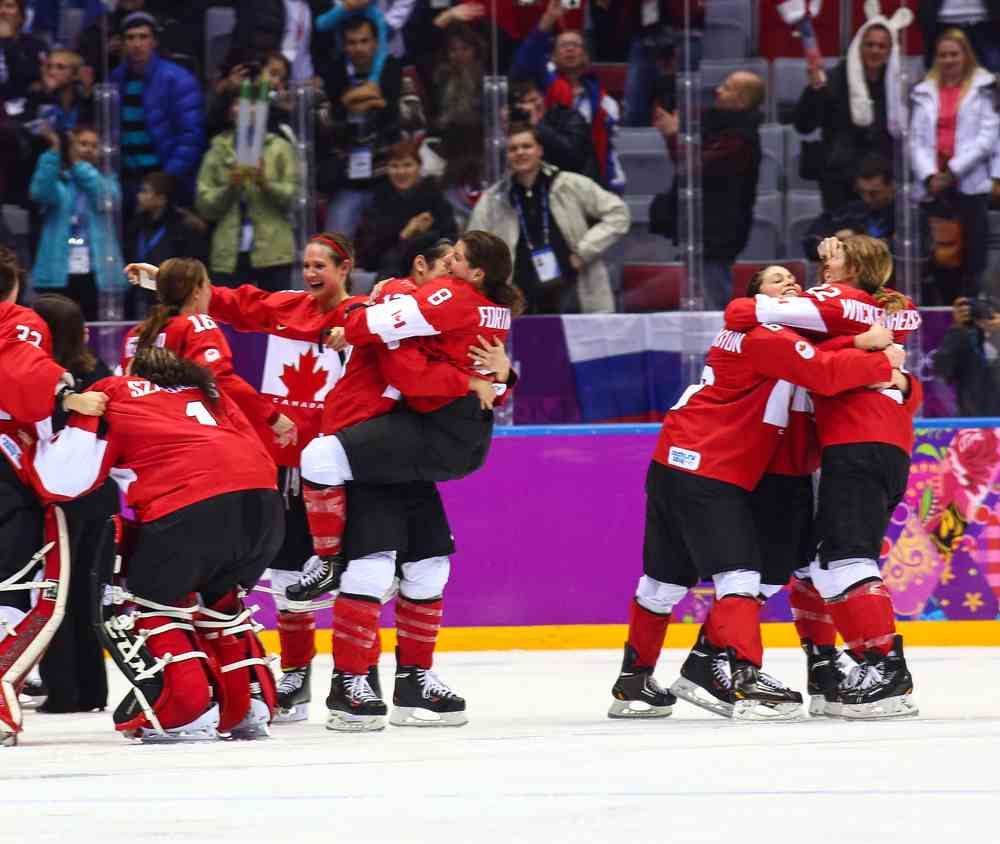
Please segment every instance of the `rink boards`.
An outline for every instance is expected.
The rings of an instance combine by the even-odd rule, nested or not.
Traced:
[[[446,595],[442,649],[458,650],[614,648],[622,643],[629,602],[640,572],[644,506],[643,480],[659,427],[654,425],[499,427],[487,463],[480,472],[462,481],[440,485],[458,546]],[[1000,419],[919,421],[908,492],[894,514],[882,551],[883,575],[892,593],[903,631],[912,645],[999,645],[998,600],[1000,593],[1000,483]],[[711,588],[699,586],[677,607],[668,641],[668,646],[690,647],[711,603]],[[765,641],[772,646],[797,646],[786,594],[781,592],[764,607]],[[382,617],[385,646],[394,645],[391,604]],[[273,629],[275,614],[268,598],[261,596],[263,620]],[[329,651],[329,634],[318,634],[320,650]],[[318,627],[330,627],[328,611],[320,615]]]

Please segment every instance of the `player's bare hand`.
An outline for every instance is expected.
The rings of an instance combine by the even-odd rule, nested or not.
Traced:
[[[348,344],[346,340],[345,331],[343,327],[336,327],[329,330],[329,332],[324,343],[326,347],[338,352],[344,349]]]
[[[897,344],[893,344],[882,351],[886,356],[894,370],[898,370],[904,364],[906,356],[905,348]]]
[[[876,351],[885,349],[893,343],[893,331],[885,326],[883,319],[879,319],[879,321],[866,331],[854,337],[854,346],[859,349],[871,351]]]
[[[146,263],[131,263],[126,265],[123,271],[130,284],[137,286],[141,285],[143,278],[143,274],[147,278],[155,282],[158,275],[158,266]]]
[[[369,305],[378,303],[381,296],[381,292],[385,286],[391,279],[383,279],[375,284],[370,292],[368,300]]]
[[[106,393],[89,391],[84,393],[72,393],[66,396],[63,402],[64,410],[90,416],[104,416],[108,400]]]
[[[821,241],[817,249],[818,255],[821,262],[827,267],[833,269],[839,268],[843,266],[845,261],[845,251],[843,242],[839,238],[833,237],[828,237]]]
[[[469,355],[479,371],[495,373],[499,382],[506,382],[509,376],[511,362],[507,354],[503,343],[497,338],[490,341],[480,335],[476,337],[480,345],[469,347]]]
[[[275,434],[276,442],[283,447],[297,443],[298,434],[296,425],[292,420],[283,414],[281,414],[271,427]]]
[[[492,410],[496,395],[491,382],[475,377],[470,377],[469,382],[469,391],[477,395],[480,401],[481,409],[486,410]]]

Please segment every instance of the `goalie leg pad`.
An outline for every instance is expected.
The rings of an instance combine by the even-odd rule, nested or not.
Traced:
[[[200,610],[194,622],[199,641],[212,656],[217,666],[222,703],[220,715],[219,731],[236,737],[253,738],[268,735],[267,726],[272,719],[277,707],[277,689],[265,650],[257,635],[260,626],[251,618],[257,607],[246,607],[240,592],[235,589]]]

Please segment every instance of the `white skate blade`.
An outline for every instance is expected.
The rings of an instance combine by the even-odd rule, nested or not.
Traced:
[[[0,732],[0,747],[15,747],[18,743],[18,734],[10,732]]]
[[[308,719],[309,707],[309,703],[301,703],[286,709],[278,709],[276,712],[272,721],[272,725],[277,724],[301,722]]]
[[[701,687],[681,676],[675,682],[669,690],[677,697],[685,700],[694,705],[725,718],[732,718],[733,705],[719,700],[710,694]]]
[[[381,715],[363,716],[354,715],[340,711],[328,710],[328,718],[326,724],[328,730],[343,732],[356,732],[379,731],[384,730],[386,726],[386,717]]]
[[[673,710],[672,705],[668,706],[656,707],[642,701],[623,701],[615,699],[607,711],[607,717],[614,719],[664,718],[670,716]]]
[[[440,713],[417,707],[400,707],[396,706],[392,710],[389,722],[394,726],[407,727],[458,727],[468,724],[468,719],[465,711]]]
[[[213,704],[210,708],[198,718],[188,724],[158,732],[152,729],[142,728],[137,731],[123,734],[126,738],[136,739],[143,744],[170,744],[197,741],[217,741],[220,737],[217,729],[219,721],[220,710],[217,704]]]
[[[786,722],[803,720],[805,716],[801,703],[795,703],[791,702],[770,704],[754,700],[741,700],[734,703],[732,719],[740,721],[771,722]]]
[[[230,731],[225,737],[235,740],[255,740],[270,737],[269,723],[270,719],[270,711],[264,701],[252,697],[250,710],[241,722]]]
[[[873,703],[865,704],[839,704],[839,716],[848,720],[873,720],[917,716],[919,712],[917,705],[912,702],[909,695],[902,695]]]

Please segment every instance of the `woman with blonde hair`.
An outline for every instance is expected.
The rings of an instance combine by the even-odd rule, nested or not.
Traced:
[[[945,30],[937,40],[933,65],[926,78],[913,90],[910,147],[918,193],[925,193],[933,229],[937,230],[935,254],[937,284],[943,305],[960,295],[976,296],[987,260],[988,205],[992,184],[990,176],[990,158],[1000,139],[1000,121],[994,104],[995,82],[993,75],[981,67],[966,35],[959,28]]]

